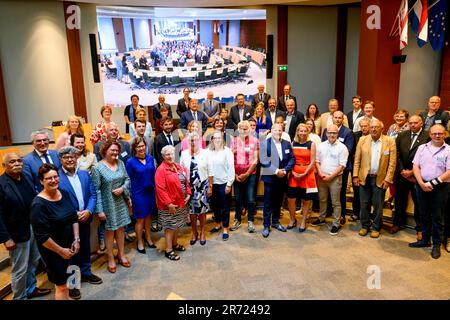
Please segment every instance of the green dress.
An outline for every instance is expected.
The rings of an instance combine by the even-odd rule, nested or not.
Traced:
[[[116,171],[111,170],[107,165],[100,161],[96,166],[92,168],[92,179],[95,186],[97,197],[96,212],[104,212],[106,216],[106,220],[105,229],[112,231],[116,230],[127,225],[131,222],[128,207],[125,200],[130,196],[130,180],[128,176],[124,165],[121,160],[117,160],[117,164]],[[123,187],[124,191],[121,196],[115,196],[111,191],[119,187]]]

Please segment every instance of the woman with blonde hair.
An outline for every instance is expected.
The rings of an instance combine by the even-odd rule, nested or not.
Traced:
[[[255,119],[256,123],[256,132],[259,134],[265,135],[270,131],[272,124],[270,117],[267,117],[264,111],[264,104],[263,102],[259,102],[256,106],[254,112],[253,118]]]
[[[70,146],[70,139],[73,134],[79,134],[84,135],[84,131],[82,127],[81,118],[75,115],[72,115],[67,122],[65,130],[58,138],[55,145],[55,149],[58,150],[66,146]]]
[[[182,151],[190,149],[190,142],[188,136],[191,132],[192,133],[196,132],[199,136],[198,142],[201,149],[205,149],[206,145],[205,142],[202,137],[202,129],[201,124],[199,121],[193,120],[188,123],[186,136],[182,139],[180,151],[182,152]]]

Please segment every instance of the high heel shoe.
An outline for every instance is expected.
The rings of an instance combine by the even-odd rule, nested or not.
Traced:
[[[132,266],[131,265],[130,261],[126,260],[128,261],[125,261],[125,262],[120,259],[118,259],[118,263],[124,267],[128,268]]]
[[[190,245],[194,245],[198,239],[198,232],[197,232],[194,240],[191,239],[190,241]]]
[[[297,221],[296,219],[292,225],[288,225],[286,228],[290,230],[291,229],[295,228],[297,225]]]
[[[200,239],[200,245],[203,246],[206,244],[206,238],[203,240]]]
[[[145,238],[145,242],[148,247],[153,249],[156,248],[156,245],[153,243],[148,242]]]
[[[146,254],[146,252],[145,248],[141,249],[139,249],[138,245],[137,247],[137,251],[141,254]]]

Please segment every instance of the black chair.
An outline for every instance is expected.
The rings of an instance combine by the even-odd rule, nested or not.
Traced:
[[[179,65],[177,60],[174,60],[172,63],[173,67],[177,67]]]
[[[198,84],[202,84],[206,81],[205,72],[203,71],[199,71],[201,72],[198,72],[195,79],[195,83]]]
[[[130,72],[128,73],[131,84],[130,88],[133,90],[136,88],[140,89],[144,87],[142,86],[141,81],[143,79],[140,79],[136,78],[132,72]]]
[[[167,67],[167,71],[170,72],[174,71],[173,70],[173,67]]]

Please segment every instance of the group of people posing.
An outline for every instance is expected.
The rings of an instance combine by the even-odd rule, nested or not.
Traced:
[[[16,300],[49,293],[36,287],[35,273],[40,257],[44,260],[49,279],[56,285],[56,299],[81,298],[79,287],[66,286],[75,265],[79,268],[82,282],[98,284],[103,281],[90,270],[90,225],[94,214],[104,223],[99,235],[105,246],[108,258],[107,271],[116,273],[117,264],[129,269],[131,262],[125,254],[124,242],[133,220],[136,233],[136,250],[142,254],[157,247],[152,238],[152,221],[164,229],[165,245],[163,249],[166,258],[176,262],[187,248],[178,241],[178,230],[189,221],[192,229],[190,246],[207,244],[206,213],[214,212],[214,227],[208,233],[221,233],[224,241],[229,240],[231,231],[239,229],[246,214],[248,233],[255,233],[256,191],[260,179],[264,183],[262,237],[268,238],[273,228],[283,233],[292,228],[304,233],[314,203],[318,202],[319,215],[309,226],[318,227],[324,225],[328,213],[333,214],[328,233],[336,236],[347,221],[346,192],[349,176],[353,187],[353,209],[349,221],[360,222],[359,235],[379,238],[383,225],[383,207],[387,188],[395,197],[394,225],[389,231],[394,234],[405,227],[407,199],[410,190],[414,201],[417,238],[409,247],[432,247],[431,257],[440,258],[442,242],[450,252],[450,224],[448,204],[450,173],[450,146],[444,142],[449,115],[441,110],[439,97],[430,97],[427,111],[410,117],[405,109],[397,111],[387,135],[383,134],[384,124],[374,116],[375,102],[353,97],[353,110],[346,115],[340,110],[337,99],[329,99],[328,110],[320,115],[318,105],[310,104],[304,114],[298,110],[296,99],[290,93],[290,85],[285,86],[283,96],[276,99],[264,92],[264,85],[259,85],[251,106],[246,105],[243,94],[236,95],[237,104],[228,111],[220,108],[210,91],[200,110],[197,100],[189,97],[189,89],[185,88],[176,110],[181,119],[179,125],[171,116],[171,110],[161,95],[157,104],[148,109],[158,130],[154,132],[145,108],[139,106],[139,97],[133,94],[124,114],[131,141],[122,140],[117,126],[111,119],[112,109],[108,105],[101,108],[102,121],[95,126],[91,138],[94,148],[93,154],[87,150],[80,120],[74,116],[67,122],[67,129],[56,142],[56,150],[49,150],[49,135],[43,130],[31,134],[34,150],[22,159],[18,154],[10,153],[3,158],[5,173],[0,178],[0,240],[10,253],[12,264],[12,289]],[[290,216],[289,223],[284,227],[279,220],[285,197]],[[229,222],[233,188],[235,197],[234,222]],[[301,203],[301,220],[297,222],[296,207],[298,199]],[[118,252],[114,255],[114,242]]]

